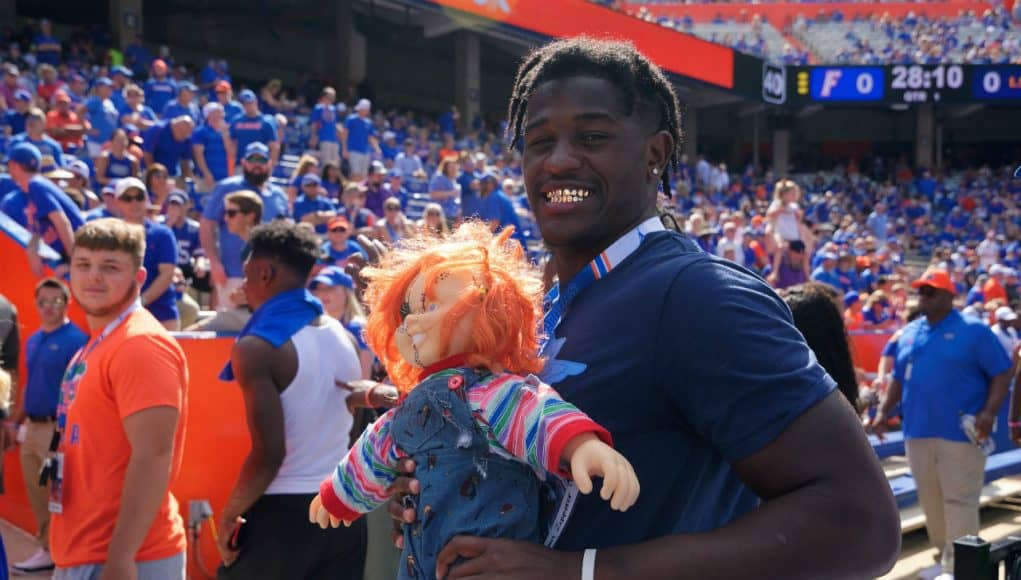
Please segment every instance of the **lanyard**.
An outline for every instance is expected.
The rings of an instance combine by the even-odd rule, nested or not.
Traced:
[[[73,402],[81,377],[85,370],[85,361],[104,339],[110,335],[123,321],[141,306],[141,300],[137,299],[110,323],[106,326],[100,334],[77,351],[64,374],[58,399],[57,427],[54,442],[59,441],[60,435],[66,427],[66,419],[69,408]]]
[[[554,337],[555,332],[571,302],[584,290],[592,284],[606,276],[609,272],[637,250],[648,234],[665,229],[657,215],[648,219],[626,233],[605,250],[599,254],[564,286],[558,283],[549,290],[544,298],[544,336],[542,340],[541,349],[545,348],[547,342]]]

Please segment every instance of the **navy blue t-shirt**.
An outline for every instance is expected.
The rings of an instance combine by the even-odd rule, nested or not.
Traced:
[[[24,409],[27,414],[42,417],[55,416],[62,377],[67,366],[74,355],[88,341],[88,336],[70,321],[52,332],[38,331],[30,336],[26,343],[26,358],[27,380],[24,397]]]
[[[640,501],[625,513],[615,511],[597,494],[581,495],[556,547],[562,550],[601,548],[637,542],[670,534],[702,532],[718,528],[755,509],[760,501],[729,466],[755,453],[774,441],[793,421],[832,392],[836,385],[820,366],[793,324],[789,309],[763,281],[736,264],[702,253],[694,242],[673,232],[649,233],[638,250],[577,296],[566,311],[544,354],[551,359],[542,375],[561,395],[611,432],[615,448],[631,461],[643,489]]]

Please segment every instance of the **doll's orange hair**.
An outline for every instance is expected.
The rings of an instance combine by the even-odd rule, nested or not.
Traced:
[[[411,284],[420,273],[424,276],[426,299],[434,299],[436,282],[443,273],[469,273],[474,281],[444,320],[441,334],[445,349],[457,320],[471,309],[480,308],[471,330],[473,350],[467,354],[469,366],[487,368],[493,372],[510,372],[522,375],[539,372],[543,364],[538,354],[542,285],[538,271],[525,260],[520,245],[509,239],[514,229],[508,228],[495,236],[486,225],[470,220],[462,225],[448,237],[438,241],[434,236],[417,236],[404,240],[382,258],[379,266],[363,270],[363,274],[369,281],[365,295],[370,312],[365,330],[366,341],[384,364],[391,379],[401,392],[407,393],[419,382],[421,369],[403,359],[396,346],[393,335],[402,324],[401,307]]]

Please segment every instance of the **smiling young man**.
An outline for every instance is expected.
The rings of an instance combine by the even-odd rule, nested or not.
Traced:
[[[893,565],[900,542],[899,520],[890,489],[854,413],[817,362],[793,324],[789,310],[762,280],[736,265],[701,252],[691,239],[663,229],[657,212],[657,190],[679,158],[680,122],[676,97],[661,72],[629,44],[580,38],[555,42],[532,53],[520,67],[509,110],[511,139],[523,144],[524,179],[529,200],[560,280],[548,300],[545,380],[611,432],[616,447],[632,462],[642,486],[642,497],[628,512],[615,512],[593,495],[579,497],[554,549],[511,540],[457,537],[442,552],[437,577],[451,576],[584,579],[710,577],[816,578],[875,577]]]
[[[144,281],[145,232],[142,227],[112,217],[91,221],[76,232],[70,277],[72,295],[85,312],[92,339],[73,358],[63,378],[57,412],[59,444],[49,471],[51,525],[50,546],[58,580],[125,578],[185,579],[186,536],[178,505],[168,488],[181,463],[188,379],[184,352],[161,324],[139,302],[140,287]]]

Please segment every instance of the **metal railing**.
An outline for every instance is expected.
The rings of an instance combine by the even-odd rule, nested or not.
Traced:
[[[1003,577],[1007,580],[1021,580],[1021,537],[1011,536],[1005,539],[992,543],[988,542],[977,536],[965,536],[954,542],[954,580],[994,580],[1000,577],[999,573],[1002,562],[1005,573]]]

